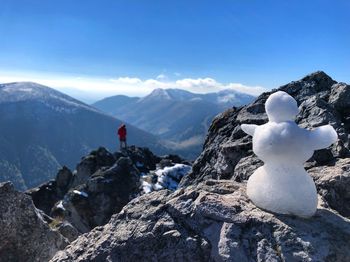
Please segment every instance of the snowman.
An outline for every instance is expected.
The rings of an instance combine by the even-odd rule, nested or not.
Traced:
[[[315,185],[312,179],[305,170],[303,166],[304,162],[310,158],[315,150],[325,148],[329,146],[337,140],[337,134],[333,127],[329,125],[318,127],[312,130],[301,129],[294,121],[295,117],[299,112],[296,100],[285,92],[279,91],[269,96],[266,102],[265,107],[269,122],[263,125],[243,124],[241,126],[242,130],[253,137],[253,151],[264,163],[263,167],[258,168],[249,179],[247,185],[247,194],[254,204],[262,209],[282,214],[290,214],[306,218],[314,215],[317,208],[317,194]]]

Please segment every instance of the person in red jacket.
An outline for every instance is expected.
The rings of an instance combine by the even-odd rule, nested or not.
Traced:
[[[126,138],[127,132],[125,124],[123,124],[119,127],[118,132],[118,134],[120,142],[120,150],[126,149],[127,147]]]

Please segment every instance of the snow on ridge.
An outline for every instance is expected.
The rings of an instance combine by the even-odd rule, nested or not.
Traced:
[[[176,190],[181,179],[192,170],[191,166],[183,164],[176,164],[170,167],[166,167],[162,169],[158,169],[152,172],[148,175],[142,177],[142,184],[143,192],[146,193],[163,189]]]
[[[71,97],[52,88],[35,83],[31,82],[13,82],[15,83],[0,84],[0,103],[25,101],[28,100],[37,101],[41,102],[52,109],[59,112],[73,113],[78,109],[83,109],[96,112],[101,113],[100,111],[91,106],[87,105],[82,102]]]

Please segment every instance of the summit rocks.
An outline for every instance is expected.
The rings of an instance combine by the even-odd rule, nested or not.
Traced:
[[[142,188],[141,176],[151,171],[156,169],[157,165],[166,163],[171,166],[177,163],[187,163],[178,156],[169,155],[162,157],[155,156],[149,149],[132,146],[126,150],[113,154],[102,147],[93,151],[88,155],[84,157],[72,173],[66,166],[58,172],[56,179],[40,186],[27,191],[32,198],[36,207],[42,210],[49,216],[51,216],[57,220],[60,227],[67,224],[64,222],[69,222],[78,232],[83,233],[89,232],[92,228],[106,224],[112,215],[119,212],[129,201],[143,193]],[[72,239],[72,232],[70,230],[68,238]],[[79,234],[73,234],[75,237]]]
[[[191,184],[196,184],[207,179],[231,179],[237,181],[243,181],[248,179],[249,177],[263,163],[253,154],[252,147],[252,139],[242,131],[240,127],[242,123],[262,125],[267,122],[267,116],[265,112],[264,104],[271,93],[278,90],[274,90],[272,92],[264,93],[257,98],[254,102],[243,107],[230,109],[215,118],[210,126],[208,135],[205,142],[203,151],[193,165],[193,172],[180,182],[182,186],[187,186]],[[314,156],[304,165],[307,169],[315,167],[327,166],[331,166],[340,159],[347,158],[350,156],[349,146],[350,142],[350,109],[348,97],[350,96],[350,86],[344,83],[338,83],[331,78],[322,71],[318,71],[305,77],[298,81],[294,81],[277,89],[286,92],[297,100],[300,111],[296,118],[297,124],[303,128],[312,128],[327,124],[331,124],[337,132],[339,137],[338,141],[332,146],[326,149],[315,151]]]
[[[62,249],[70,242],[58,232],[52,230],[44,219],[44,215],[35,207],[30,197],[22,193],[15,190],[13,184],[8,182],[4,183],[0,183],[0,262],[15,261],[48,261],[58,250]]]
[[[276,215],[262,211],[251,203],[245,193],[246,189],[245,184],[233,181],[213,180],[208,180],[197,185],[190,186],[185,189],[180,189],[171,194],[167,191],[159,191],[144,195],[131,201],[103,227],[98,227],[89,233],[80,237],[72,244],[63,251],[57,253],[51,262],[66,261],[168,261],[223,261],[346,261],[350,255],[350,250],[348,244],[350,240],[350,225],[348,220],[327,209],[320,206],[315,217],[310,220],[281,215]]]

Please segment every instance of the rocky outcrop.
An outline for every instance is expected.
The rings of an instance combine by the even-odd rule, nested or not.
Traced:
[[[67,239],[57,232],[50,229],[49,225],[45,222],[43,217],[35,207],[30,197],[20,192],[16,191],[11,183],[7,182],[8,183],[0,183],[0,261],[8,262],[25,261],[47,261],[59,250],[64,248],[68,243]]]
[[[177,162],[187,162],[177,156],[171,155],[160,157],[155,155],[148,149],[131,146],[122,152],[110,153],[104,148],[99,148],[83,158],[73,173],[66,166],[58,172],[56,179],[26,192],[31,196],[36,207],[44,211],[48,216],[52,216],[56,220],[55,227],[71,241],[81,233],[89,232],[94,227],[103,225],[108,222],[112,215],[119,212],[130,200],[143,193],[143,188],[141,184],[142,177],[166,162],[170,167]]]
[[[335,164],[330,166],[325,166],[315,167],[308,170],[311,175],[315,181],[318,192],[322,197],[327,206],[335,210],[344,216],[350,218],[350,158],[346,158],[337,160]]]
[[[195,162],[193,166],[193,172],[182,180],[181,185],[186,186],[192,184],[197,184],[201,181],[212,178],[231,179],[238,181],[246,180],[263,163],[252,153],[252,139],[241,130],[240,125],[243,123],[260,125],[267,122],[267,118],[264,106],[266,100],[272,92],[276,92],[276,89],[271,92],[261,94],[253,103],[243,107],[230,109],[215,118],[210,126],[208,135],[206,139],[203,152]],[[302,79],[283,86],[278,89],[286,92],[292,96],[297,100],[300,111],[295,121],[303,128],[311,128],[327,124],[331,124],[336,130],[339,136],[338,141],[330,148],[316,151],[312,158],[305,164],[306,168],[329,165],[333,165],[337,159],[345,158],[350,156],[349,146],[350,142],[350,107],[349,103],[350,90],[350,86],[343,83],[338,83],[323,72],[317,72],[307,76]]]
[[[316,215],[311,219],[304,219],[282,215],[276,215],[265,212],[256,207],[251,203],[246,195],[245,184],[226,180],[208,180],[199,184],[180,189],[171,194],[165,190],[149,193],[133,200],[118,214],[113,216],[109,223],[102,227],[98,227],[87,234],[83,235],[63,251],[58,252],[51,261],[55,262],[62,261],[183,261],[347,261],[350,256],[350,225],[349,220],[320,205]]]

